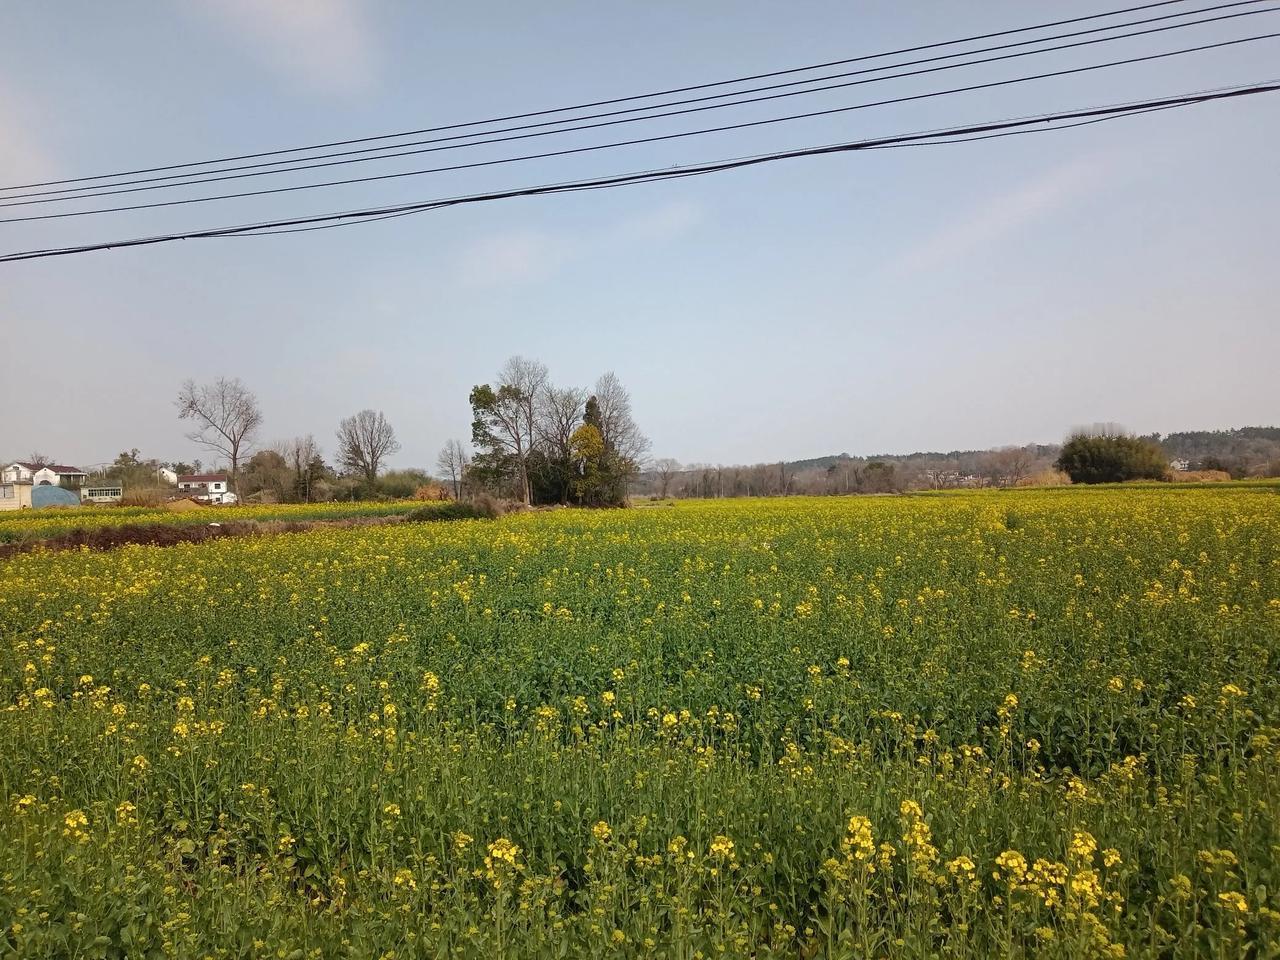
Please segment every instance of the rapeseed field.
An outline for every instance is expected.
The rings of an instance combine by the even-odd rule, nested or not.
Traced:
[[[1280,498],[1272,488],[1068,490],[922,496],[701,502],[618,511],[554,511],[488,520],[332,529],[159,548],[28,553],[0,561],[0,955],[20,957],[864,957],[1265,957],[1280,947]]]
[[[90,530],[127,524],[188,526],[230,521],[328,521],[358,518],[389,517],[409,513],[415,509],[430,509],[438,507],[438,503],[425,504],[402,500],[385,502],[337,502],[302,504],[280,504],[221,506],[208,506],[186,512],[175,512],[156,507],[116,507],[106,506],[0,512],[0,543],[39,540],[58,536],[74,530]]]

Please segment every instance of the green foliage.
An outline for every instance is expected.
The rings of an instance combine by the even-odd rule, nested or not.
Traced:
[[[333,483],[336,478],[334,472],[326,463],[320,454],[316,453],[309,461],[296,463],[292,491],[291,501],[301,503],[317,502],[328,499],[333,489]]]
[[[406,513],[404,519],[408,522],[427,522],[492,518],[492,512],[475,503],[460,501],[443,501],[418,507]]]
[[[1164,478],[1168,470],[1166,457],[1161,447],[1149,439],[1120,434],[1095,435],[1077,432],[1064,444],[1056,465],[1070,476],[1072,482],[1088,484],[1121,482],[1143,479],[1159,480]]]
[[[603,437],[603,422],[600,410],[598,399],[593,395],[586,401],[583,418],[584,425],[591,426]]]
[[[126,494],[140,490],[151,490],[168,489],[168,485],[160,481],[158,474],[162,464],[154,459],[142,459],[138,447],[127,451],[121,452],[110,466],[106,467],[100,474],[101,479],[96,478],[91,482],[123,486]]]
[[[294,491],[295,475],[285,457],[276,450],[267,449],[256,452],[242,468],[239,481],[241,497],[248,499],[259,499],[265,502],[285,502],[291,499]]]
[[[527,460],[531,486],[531,502],[535,504],[567,504],[574,502],[573,489],[573,465],[570,459],[554,456],[554,452],[535,448]],[[500,485],[486,484],[488,489],[500,489]]]
[[[570,446],[571,481],[573,494],[577,503],[588,506],[600,506],[608,504],[610,495],[607,452],[603,438],[597,426],[587,419],[572,435]],[[592,408],[589,402],[588,411]]]
[[[505,481],[514,483],[516,496],[527,502],[531,499],[527,459],[531,451],[530,432],[527,408],[531,400],[513,386],[503,385],[496,390],[487,384],[474,386],[468,398],[473,411],[472,442],[477,451],[469,476],[479,485],[487,480],[500,492],[505,492],[500,484]]]
[[[587,400],[582,424],[572,436],[570,458],[573,492],[576,503],[586,506],[619,506],[625,502],[626,480],[635,467],[604,436],[604,427],[597,398],[593,396]]]
[[[405,469],[386,472],[379,477],[375,485],[378,494],[394,499],[402,499],[412,497],[416,491],[422,487],[431,485],[435,483],[434,478],[425,471],[417,469]]]
[[[467,472],[468,484],[470,488],[492,491],[500,495],[517,499],[521,497],[521,488],[519,467],[515,456],[499,450],[477,452]],[[545,499],[536,502],[550,502]]]

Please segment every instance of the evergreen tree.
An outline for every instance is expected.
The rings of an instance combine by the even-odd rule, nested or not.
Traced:
[[[1091,434],[1075,433],[1063,446],[1056,466],[1068,474],[1073,482],[1086,484],[1118,482],[1139,479],[1163,479],[1167,472],[1167,459],[1161,447],[1148,439],[1119,433]]]

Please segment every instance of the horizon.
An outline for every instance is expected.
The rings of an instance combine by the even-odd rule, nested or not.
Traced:
[[[846,451],[783,459],[769,458],[747,461],[720,462],[697,459],[678,461],[680,472],[709,467],[736,468],[782,463],[798,464],[831,459],[866,460],[896,460],[919,457],[947,458],[993,452],[1014,447],[1060,447],[1064,441],[1033,441],[1022,444],[1000,444],[979,448],[921,449],[899,452],[850,453]],[[1158,442],[1165,442],[1171,437],[1190,434],[1231,434],[1249,430],[1280,430],[1276,425],[1249,424],[1239,426],[1192,430],[1154,431],[1143,433],[1127,430],[1123,432],[1139,436],[1159,437]],[[197,474],[229,471],[229,467],[217,459],[207,460],[202,456],[166,459],[137,448],[139,462],[155,461],[163,467],[179,464],[200,464]],[[115,458],[98,461],[76,461],[39,451],[45,457],[44,465],[105,469],[110,466]],[[417,471],[435,477],[439,474],[434,462],[429,465],[407,463],[388,466],[387,471]],[[245,464],[254,453],[274,448],[275,443],[260,443],[253,446],[241,459]],[[0,465],[7,466],[16,463],[32,464],[26,453],[15,457],[7,457]],[[651,472],[660,455],[649,457],[640,464],[641,473]],[[117,452],[117,457],[132,452],[135,447]]]

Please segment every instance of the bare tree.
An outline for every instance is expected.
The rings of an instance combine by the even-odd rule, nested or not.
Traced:
[[[53,463],[53,459],[46,455],[37,451],[34,451],[27,455],[26,462],[36,467],[43,467]]]
[[[926,469],[925,476],[929,484],[929,488],[935,490],[940,490],[947,486],[948,482],[954,471],[949,471],[938,465],[934,465]]]
[[[340,464],[350,470],[360,472],[370,484],[374,483],[385,458],[401,449],[391,425],[382,412],[366,409],[341,421],[337,432],[338,446],[337,457]]]
[[[1029,474],[1034,458],[1032,451],[1026,447],[1010,446],[989,453],[989,462],[993,481],[999,485],[1014,487]]]
[[[473,409],[472,443],[486,453],[501,454],[514,458],[523,502],[531,503],[531,490],[528,459],[534,443],[537,406],[540,397],[547,385],[548,372],[544,363],[518,356],[510,358],[499,373],[497,390],[485,383],[474,387],[469,398]]]
[[[570,456],[571,436],[582,420],[587,398],[586,391],[572,387],[560,389],[548,384],[544,388],[535,409],[535,439],[555,455],[567,460]]]
[[[321,455],[321,448],[311,434],[294,438],[281,445],[281,451],[292,466],[294,475],[295,495],[305,502],[311,502],[313,494],[313,486],[316,479],[314,466]]]
[[[469,396],[473,414],[471,443],[481,451],[477,458],[477,463],[483,463],[485,469],[494,471],[495,477],[505,474],[507,463],[514,461],[519,487],[519,496],[528,504],[530,495],[527,459],[529,451],[525,445],[526,439],[520,427],[521,398],[512,388],[504,386],[495,391],[488,383],[474,386]]]
[[[543,362],[515,355],[505,363],[498,376],[499,389],[506,387],[517,396],[518,427],[522,434],[523,447],[526,456],[532,449],[536,438],[538,409],[545,391],[550,387],[548,367]]]
[[[558,501],[567,504],[570,500],[575,471],[570,467],[574,455],[573,438],[584,416],[587,400],[586,392],[576,387],[558,388],[547,383],[536,406],[535,421],[535,439],[537,446],[545,455],[540,485],[547,491],[555,490]]]
[[[630,395],[614,373],[609,370],[597,380],[594,391],[601,417],[601,433],[607,447],[637,467],[643,463],[650,447],[650,441],[641,432],[632,415]]]
[[[187,434],[187,438],[214,453],[224,455],[230,463],[232,489],[238,493],[239,464],[243,454],[247,452],[262,422],[262,414],[255,395],[237,378],[220,377],[211,384],[198,385],[190,378],[183,384],[176,402],[180,418],[193,420],[197,428]]]
[[[658,480],[660,496],[665,499],[668,495],[669,488],[674,477],[680,472],[681,466],[678,461],[672,458],[660,458],[654,462],[654,471]]]
[[[437,459],[437,467],[449,481],[453,489],[454,500],[460,500],[462,485],[466,470],[470,462],[470,457],[461,442],[455,439],[450,439],[441,450]]]

